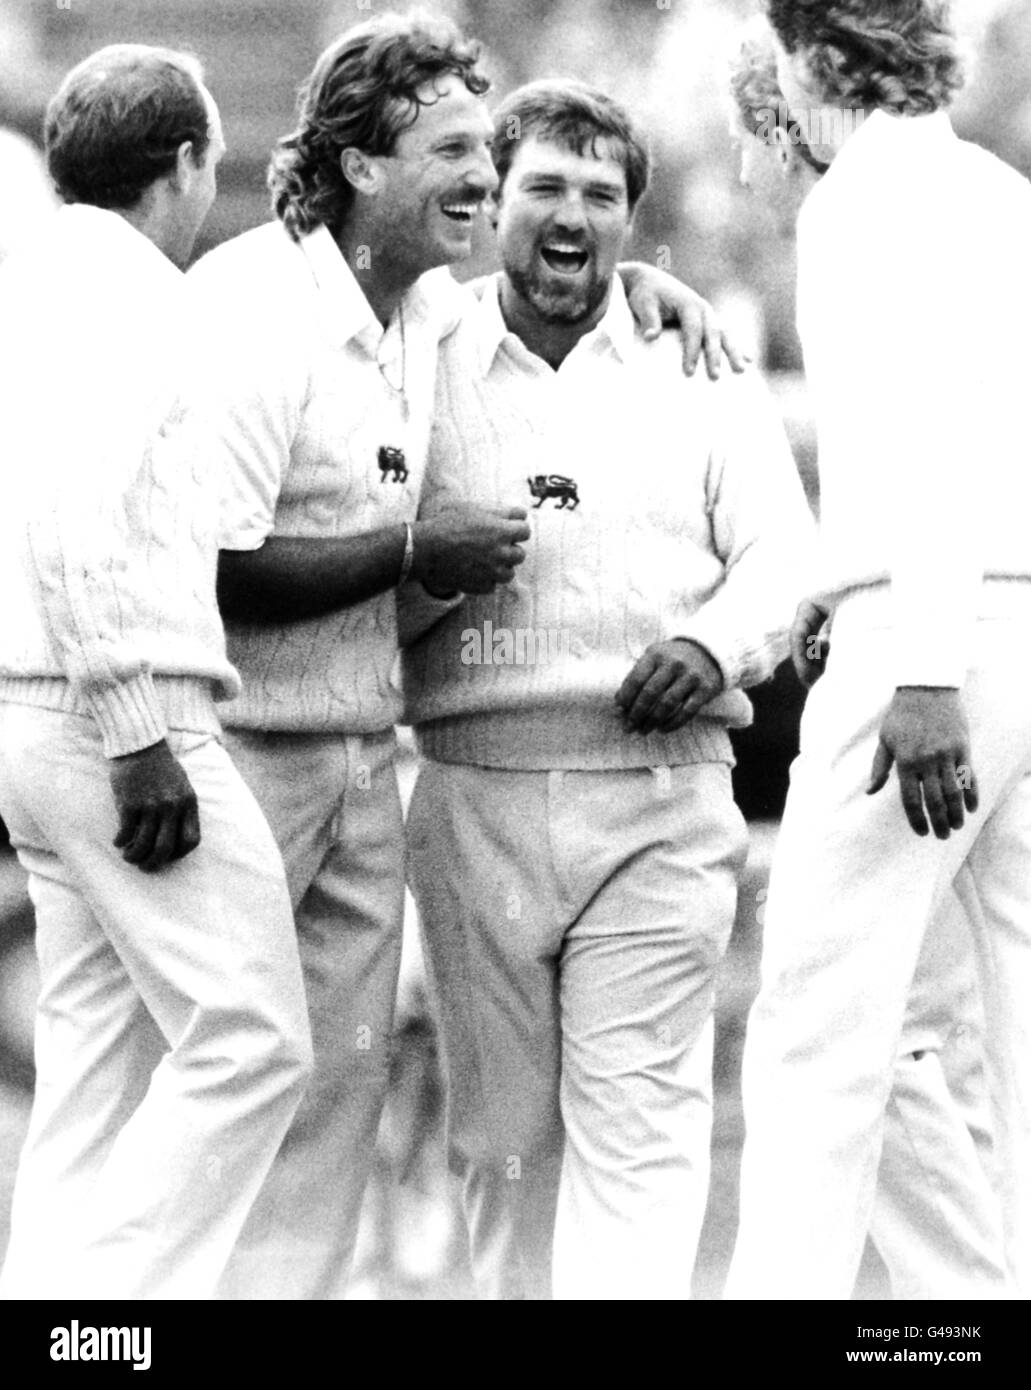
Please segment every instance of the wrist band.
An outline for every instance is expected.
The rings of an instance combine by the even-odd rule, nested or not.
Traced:
[[[397,581],[397,587],[402,586],[408,578],[414,561],[414,544],[413,529],[410,523],[404,523],[405,531],[405,546],[399,575]]]

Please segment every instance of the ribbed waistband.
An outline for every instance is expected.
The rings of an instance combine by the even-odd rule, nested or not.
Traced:
[[[414,729],[422,755],[437,761],[525,771],[653,767],[718,762],[734,765],[732,746],[726,728],[716,720],[699,717],[676,733],[642,735],[625,732],[615,710],[576,706],[551,709],[492,711],[457,715],[423,724]]]
[[[153,682],[168,728],[172,730],[220,735],[221,728],[215,706],[211,681],[196,677],[154,676]],[[54,710],[86,717],[91,716],[88,707],[79,694],[64,677],[16,677],[0,677],[0,701]]]

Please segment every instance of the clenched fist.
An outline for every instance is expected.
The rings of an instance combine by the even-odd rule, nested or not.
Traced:
[[[457,591],[474,594],[490,593],[497,585],[511,582],[516,568],[526,558],[521,543],[530,539],[526,510],[513,508],[502,511],[478,507],[458,507],[427,520],[417,522],[413,528],[413,558],[411,577],[420,581],[428,592],[442,596]]]
[[[122,858],[146,872],[152,872],[192,852],[200,843],[201,838],[197,797],[185,771],[173,755],[166,741],[162,740],[150,747],[111,759],[110,782],[120,825],[113,844],[122,850]]]

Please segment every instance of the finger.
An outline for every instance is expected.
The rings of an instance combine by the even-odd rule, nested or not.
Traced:
[[[900,794],[903,808],[907,821],[918,836],[927,836],[929,828],[924,812],[921,784],[915,772],[899,768]]]
[[[674,679],[671,667],[666,663],[660,663],[639,691],[634,701],[626,713],[624,722],[628,729],[634,729],[643,733],[650,727],[650,717],[653,707]]]
[[[946,761],[939,769],[939,779],[946,810],[948,826],[955,831],[963,827],[964,821],[963,795],[957,777],[957,770],[951,762]]]
[[[867,794],[874,794],[880,791],[886,784],[894,759],[891,753],[883,742],[879,740],[872,764],[870,780],[867,789]]]
[[[646,653],[638,661],[624,680],[615,698],[617,703],[627,710],[632,706],[640,691],[651,675],[657,663],[657,658],[653,655]]]
[[[482,589],[477,589],[473,592],[481,593],[490,592],[496,585],[505,584],[512,582],[515,576],[515,571],[513,567],[505,565],[498,565],[495,569],[493,582],[489,583],[487,587]]]
[[[979,792],[976,775],[968,759],[958,770],[960,775],[960,780],[963,791],[964,804],[967,812],[972,814],[977,811],[979,803]]]
[[[197,848],[201,841],[199,809],[195,799],[186,808],[180,821],[178,842],[172,858],[183,858]]]
[[[792,663],[799,680],[807,689],[822,675],[823,641],[816,641],[815,648],[818,655],[814,659],[814,641],[826,618],[826,614],[814,604],[806,602],[798,608],[790,630],[789,641]]]
[[[139,813],[134,836],[129,844],[122,851],[122,858],[130,863],[139,864],[151,853],[157,831],[158,821],[158,813],[154,810],[144,810]]]
[[[512,567],[522,564],[526,557],[526,551],[519,545],[512,545],[505,548],[501,553],[500,558],[503,564]]]
[[[658,698],[653,705],[650,712],[641,729],[642,733],[656,730],[666,732],[670,731],[670,724],[681,712],[685,703],[691,696],[698,684],[698,676],[690,671],[674,680]]]
[[[153,872],[163,867],[173,858],[178,842],[180,814],[180,807],[167,807],[158,817],[152,846],[149,854],[138,863],[138,867],[145,872]]]
[[[509,507],[497,513],[504,519],[518,521],[525,521],[529,518],[526,509],[519,507]]]
[[[662,320],[658,302],[654,295],[642,295],[632,296],[632,309],[642,336],[647,341],[651,341],[658,337],[662,330]]]
[[[681,723],[686,723],[696,715],[714,696],[714,691],[701,684],[699,684],[689,698],[684,703],[682,711],[683,718]],[[677,727],[682,727],[678,722]]]
[[[723,350],[735,374],[742,374],[752,362],[752,356],[739,348],[724,331],[721,336]]]
[[[113,840],[113,845],[120,849],[131,843],[135,835],[138,822],[138,812],[134,809],[123,809],[120,814],[119,828]]]
[[[938,768],[934,767],[926,771],[922,777],[922,791],[927,814],[936,837],[940,840],[948,839],[950,834],[948,811]]]
[[[808,688],[813,680],[808,655],[808,646],[809,632],[807,624],[802,623],[796,618],[790,631],[789,640],[791,661],[796,675],[802,685]]]
[[[524,521],[511,521],[503,524],[500,530],[500,539],[504,542],[513,543],[530,540],[531,535],[530,526]]]
[[[704,319],[704,350],[706,361],[707,374],[711,380],[715,381],[719,379],[722,369],[723,336],[714,315],[706,311]]]
[[[674,718],[668,722],[663,732],[672,733],[682,728],[690,722],[713,696],[712,692],[706,689],[703,685],[699,685],[690,696],[682,705],[680,710]]]
[[[682,364],[683,374],[692,378],[695,372],[702,347],[703,337],[703,321],[692,315],[687,322],[681,320],[680,328],[682,344]]]

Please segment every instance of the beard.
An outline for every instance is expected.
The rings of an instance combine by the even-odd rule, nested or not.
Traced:
[[[515,263],[503,258],[504,270],[519,296],[530,303],[544,321],[572,325],[590,318],[604,302],[609,290],[609,283],[598,276],[592,267],[585,281],[563,286],[554,274],[541,264],[539,254],[535,251],[530,266]]]

